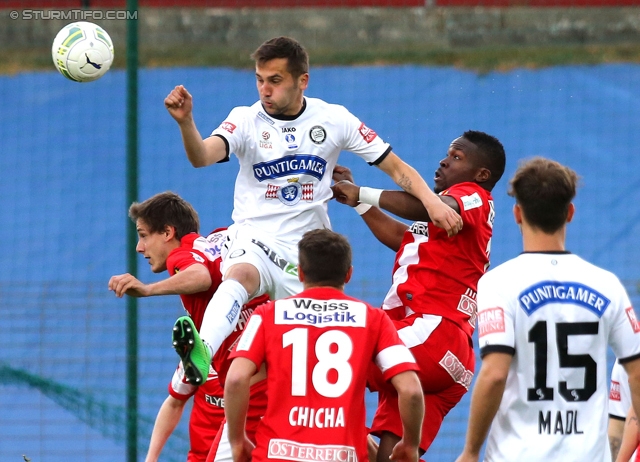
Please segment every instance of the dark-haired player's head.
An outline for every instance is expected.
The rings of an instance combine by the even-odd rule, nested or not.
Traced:
[[[474,182],[490,192],[505,172],[506,156],[502,143],[495,137],[480,131],[469,130],[451,142],[446,157],[440,161],[440,166],[435,173],[435,183],[434,192],[439,193],[456,184],[464,182]]]
[[[319,286],[327,286],[341,288],[349,281],[352,271],[352,256],[351,247],[347,239],[342,235],[327,229],[319,229],[306,232],[298,244],[299,254],[299,268],[302,281],[306,287]]]
[[[166,270],[166,260],[171,250],[180,245],[180,241],[186,234],[199,232],[199,218],[197,213],[189,203],[173,192],[168,191],[155,195],[140,203],[134,202],[129,209],[129,216],[136,224],[136,228],[139,238],[136,250],[147,258],[153,272],[161,272]]]
[[[579,177],[572,169],[555,161],[541,157],[535,157],[521,163],[510,182],[509,195],[514,197],[522,212],[523,218],[530,226],[547,234],[553,234],[560,230],[571,219],[572,209],[572,201],[576,194]]]
[[[302,75],[309,73],[309,58],[308,54],[302,45],[294,39],[289,37],[282,36],[268,40],[252,53],[251,58],[255,61],[257,66],[263,65],[269,61],[276,59],[287,59],[287,71],[296,79]]]
[[[298,41],[288,37],[277,37],[264,42],[251,56],[256,62],[256,83],[262,105],[265,111],[273,117],[284,116],[296,116],[303,109],[303,94],[308,85],[309,73],[309,59],[306,51]]]

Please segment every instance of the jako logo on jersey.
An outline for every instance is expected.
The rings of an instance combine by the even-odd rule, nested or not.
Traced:
[[[223,129],[232,134],[236,128],[236,124],[235,126],[233,123],[226,121],[220,125],[221,130],[222,129]]]
[[[377,133],[373,130],[369,128],[363,123],[362,122],[358,130],[360,134],[367,143],[371,143],[377,136]]]
[[[313,155],[302,155],[295,155],[287,156],[271,161],[259,163],[253,165],[254,177],[261,182],[268,179],[274,179],[292,175],[299,175],[304,174],[312,176],[321,181],[326,171],[326,160],[320,157]]]
[[[281,129],[282,133],[292,133],[296,132],[296,128],[294,127],[282,127]]]
[[[549,303],[562,303],[579,305],[587,309],[600,317],[602,316],[610,304],[610,300],[596,290],[582,284],[573,282],[543,281],[526,289],[519,294],[518,298],[523,309],[529,316],[538,309]]]

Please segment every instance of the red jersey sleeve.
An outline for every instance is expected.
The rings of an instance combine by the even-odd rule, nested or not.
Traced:
[[[413,356],[410,351],[402,342],[397,333],[396,329],[391,320],[382,310],[371,308],[369,312],[372,324],[379,326],[378,339],[375,352],[375,362],[382,372],[384,379],[388,381],[394,376],[402,372],[409,371],[418,371],[419,369]]]
[[[230,360],[237,357],[244,357],[252,361],[259,368],[265,359],[266,348],[265,337],[265,329],[267,329],[269,324],[269,318],[271,318],[271,324],[273,324],[273,301],[258,307],[251,316],[239,340],[234,349],[229,356]]]

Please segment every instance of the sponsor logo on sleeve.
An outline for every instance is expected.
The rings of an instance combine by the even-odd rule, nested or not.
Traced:
[[[232,134],[237,127],[232,123],[228,121],[224,121],[220,126],[220,128]]]
[[[523,290],[518,297],[520,303],[520,307],[525,311],[528,316],[540,308],[550,303],[556,303],[577,305],[586,309],[601,317],[610,305],[611,301],[601,293],[594,289],[583,284],[572,282],[548,281],[542,281]]]
[[[360,134],[365,141],[365,142],[369,144],[370,143],[377,137],[377,133],[373,130],[369,128],[363,123],[362,122],[358,130]]]
[[[505,331],[504,310],[499,307],[484,310],[478,313],[478,333],[480,337],[495,333],[504,333]]]
[[[482,200],[477,192],[470,195],[461,197],[461,201],[463,206],[463,210],[469,210],[483,206]]]
[[[640,324],[637,319],[635,312],[632,306],[627,308],[626,308],[625,312],[634,332],[635,333],[636,333],[640,332]]]
[[[610,389],[609,398],[610,400],[617,401],[621,401],[620,387],[620,383],[612,380]]]

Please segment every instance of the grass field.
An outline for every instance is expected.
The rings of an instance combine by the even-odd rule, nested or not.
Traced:
[[[530,47],[522,46],[446,49],[410,46],[401,49],[380,47],[347,51],[339,51],[319,48],[309,49],[312,66],[410,64],[448,66],[484,73],[495,70],[504,71],[516,68],[537,68],[563,65],[615,63],[640,63],[640,44],[617,44],[613,45],[573,45]],[[221,49],[204,45],[172,48],[150,48],[142,44],[139,53],[140,67],[216,67],[251,68],[253,64],[249,57],[252,50],[239,50]],[[49,47],[48,49],[0,50],[0,74],[12,74],[28,71],[53,69]],[[122,47],[116,47],[115,68],[125,67],[126,55]]]

